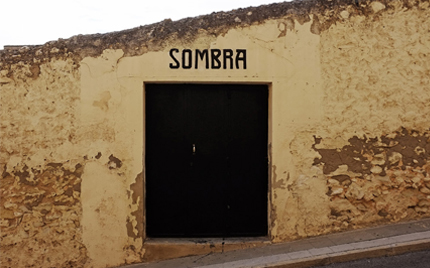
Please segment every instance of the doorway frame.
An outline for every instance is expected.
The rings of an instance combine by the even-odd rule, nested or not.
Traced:
[[[237,81],[233,82],[229,81],[215,81],[211,82],[197,81],[170,81],[166,82],[160,81],[143,81],[143,105],[142,109],[144,122],[143,123],[143,148],[142,152],[143,166],[143,188],[142,193],[143,207],[142,216],[143,220],[142,224],[143,230],[143,242],[148,241],[156,242],[156,244],[161,243],[175,241],[199,241],[202,239],[196,238],[152,238],[147,236],[146,229],[146,177],[146,116],[146,84],[157,84],[161,85],[166,84],[182,84],[205,85],[213,84],[218,85],[226,84],[233,85],[263,85],[267,86],[268,94],[267,132],[267,154],[268,158],[267,179],[268,186],[267,195],[267,235],[260,237],[233,237],[223,238],[223,240],[232,241],[248,241],[252,243],[256,241],[270,241],[273,239],[272,232],[272,226],[275,219],[272,210],[273,206],[272,201],[273,192],[272,171],[272,129],[273,119],[272,114],[273,106],[273,102],[272,98],[273,94],[273,82],[247,82]]]

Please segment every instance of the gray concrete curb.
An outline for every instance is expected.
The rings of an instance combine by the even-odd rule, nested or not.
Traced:
[[[327,265],[333,263],[346,262],[361,259],[378,257],[399,255],[405,253],[430,249],[430,231],[378,239],[347,244],[329,247],[317,248],[294,252],[240,260],[216,264],[200,266],[199,268],[252,268],[261,268],[265,267],[269,268],[302,268],[314,266]]]
[[[418,251],[430,249],[430,239],[426,239],[424,240],[401,243],[393,245],[377,247],[373,248],[358,250],[354,250],[338,253],[322,255],[314,257],[293,260],[281,263],[264,265],[258,266],[251,266],[257,268],[263,267],[272,268],[305,268],[315,266],[328,265],[334,263],[338,263],[351,261],[368,258],[374,258],[379,257],[400,255],[405,253]]]

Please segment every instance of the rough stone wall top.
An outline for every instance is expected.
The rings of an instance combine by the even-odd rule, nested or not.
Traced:
[[[369,13],[377,13],[379,6],[383,5],[389,7],[391,2],[400,2],[406,9],[418,5],[419,1],[413,0],[399,0],[395,1],[385,0],[296,0],[292,2],[278,3],[256,7],[242,8],[227,12],[218,12],[206,15],[174,21],[167,19],[161,22],[117,32],[103,34],[81,35],[74,36],[68,39],[61,39],[49,42],[39,46],[24,46],[18,49],[12,46],[8,49],[0,50],[0,70],[8,69],[8,65],[19,62],[32,64],[46,61],[50,58],[72,58],[78,62],[83,58],[87,56],[95,57],[102,54],[104,49],[122,49],[125,56],[134,56],[143,54],[149,51],[157,51],[166,47],[170,40],[178,41],[184,44],[191,43],[200,33],[215,36],[225,34],[230,28],[243,27],[261,23],[268,19],[275,19],[288,16],[302,24],[309,21],[313,16],[314,22],[310,30],[316,34],[327,29],[334,23],[342,18],[345,7],[349,6],[355,8],[349,11],[357,15],[365,15]]]

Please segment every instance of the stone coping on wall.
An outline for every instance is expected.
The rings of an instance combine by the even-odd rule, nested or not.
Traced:
[[[51,58],[72,58],[78,62],[86,56],[97,57],[106,49],[122,49],[125,56],[138,56],[150,51],[158,51],[163,49],[172,41],[185,45],[191,43],[200,35],[217,36],[225,34],[228,30],[262,23],[269,19],[290,18],[293,28],[295,22],[302,24],[312,20],[311,32],[317,34],[329,28],[336,21],[346,19],[351,15],[360,15],[375,14],[384,9],[389,9],[393,2],[398,2],[406,8],[417,6],[422,0],[415,1],[401,0],[392,1],[388,0],[296,0],[291,2],[276,3],[257,7],[240,8],[227,12],[215,12],[211,14],[173,21],[169,19],[156,23],[126,30],[101,34],[77,35],[67,39],[60,39],[48,42],[42,45],[33,45],[21,46],[15,45],[5,46],[4,50],[0,50],[0,70],[5,70],[11,64],[20,62],[26,64],[32,64],[47,61]]]

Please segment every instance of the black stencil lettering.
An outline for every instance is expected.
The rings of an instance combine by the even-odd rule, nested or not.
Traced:
[[[201,52],[198,48],[196,51],[195,65],[195,69],[198,69],[198,65],[199,59],[201,60],[205,60],[205,68],[208,69],[209,67],[209,60],[208,51],[209,50],[205,49],[202,51]]]
[[[172,48],[169,53],[170,56],[176,64],[175,65],[171,63],[170,62],[169,67],[172,69],[176,69],[180,68],[180,64],[178,60],[177,60],[173,54],[174,52],[177,53],[179,52],[179,50],[175,48]]]
[[[199,68],[199,61],[201,65],[203,61],[206,69],[220,69],[221,67],[224,69],[233,69],[235,64],[236,69],[247,69],[247,60],[246,49],[236,49],[236,56],[234,50],[230,49],[210,49],[210,55],[208,49],[201,50],[197,49],[195,51],[195,55],[193,50],[189,49],[182,49],[181,54],[182,58],[178,59],[177,56],[180,52],[178,48],[173,48],[169,50],[169,55],[173,62],[169,63],[169,67],[172,69],[177,69],[181,68],[181,64],[183,69],[191,69],[194,62],[195,65],[194,68],[197,69]],[[222,61],[220,58],[222,55]]]
[[[233,50],[231,49],[223,49],[223,69],[227,69],[227,58],[229,61],[230,65],[229,69],[233,69],[233,57],[232,59],[233,54]]]
[[[236,57],[236,69],[239,69],[239,61],[242,61],[243,63],[243,69],[246,69],[246,50],[244,49],[237,49],[236,52],[237,52]]]
[[[192,51],[189,49],[184,49],[182,52],[182,65],[183,69],[190,69],[192,66]],[[188,53],[188,57],[187,55]]]
[[[220,62],[219,58],[221,55],[221,50],[217,49],[211,49],[211,68],[214,69],[220,69],[221,67],[221,60]]]

